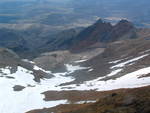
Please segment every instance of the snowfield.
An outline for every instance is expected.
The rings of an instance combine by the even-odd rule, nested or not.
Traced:
[[[76,84],[70,85],[65,86],[64,89],[68,87],[71,88],[72,86],[72,90],[92,90],[103,91],[116,89],[123,88],[132,88],[145,86],[150,85],[150,77],[139,78],[143,75],[149,74],[150,72],[150,67],[146,67],[148,68],[144,68],[139,70],[125,75],[121,77],[114,80],[100,81],[105,77],[101,77],[94,80],[84,82],[83,84],[77,85]]]
[[[66,64],[67,70],[67,72],[61,73],[51,73],[50,71],[46,71],[42,69],[37,66],[34,66],[34,69],[37,70],[41,70],[45,72],[48,72],[54,75],[54,77],[50,79],[42,79],[40,83],[35,82],[33,79],[34,79],[34,75],[32,75],[32,71],[27,70],[21,67],[18,67],[18,69],[16,73],[11,74],[10,69],[12,67],[1,68],[0,71],[1,72],[0,76],[0,101],[1,99],[0,108],[0,113],[24,113],[31,110],[36,109],[53,107],[60,104],[67,104],[67,100],[65,100],[51,101],[47,102],[43,100],[44,96],[44,95],[40,93],[50,90],[62,90],[60,86],[59,87],[60,84],[70,82],[74,80],[74,78],[72,77],[65,77],[65,75],[72,73],[77,70],[88,69],[85,67],[75,66],[69,65],[71,64]],[[26,88],[21,91],[17,91],[19,92],[14,91],[13,88],[15,85],[19,85],[24,87]],[[11,79],[7,78],[8,76],[12,78]]]
[[[149,55],[150,54],[146,54],[126,61],[121,62],[123,59],[110,62],[107,63],[114,63],[115,65],[111,67],[110,66],[111,73],[110,73],[103,77],[100,77],[96,79],[89,81],[87,81],[82,84],[77,85],[75,84],[65,86],[62,88],[67,89],[68,87],[72,90],[94,90],[103,91],[116,89],[123,88],[132,88],[145,86],[150,85],[150,77],[145,77],[141,78],[141,76],[145,75],[150,73],[150,67],[145,67],[147,68],[140,69],[134,72],[132,72],[122,76],[122,77],[112,80],[114,79],[111,79],[106,81],[102,80],[107,77],[111,77],[115,75],[116,75],[121,72],[126,65],[130,65],[135,63],[137,61]],[[119,64],[116,64],[117,63]]]
[[[34,78],[34,76],[30,73],[33,73],[21,67],[18,67],[18,71],[16,73],[12,74],[10,74],[10,72],[8,68],[4,69],[1,69],[3,77],[0,77],[0,101],[1,99],[0,108],[0,113],[24,113],[30,110],[47,107],[52,107],[60,104],[64,104],[68,101],[66,100],[62,100],[45,102],[43,99],[45,97],[41,93],[48,90],[57,90],[57,85],[68,82],[74,80],[73,78],[65,77],[62,76],[58,74],[58,75],[56,74],[54,78],[45,80],[41,80],[41,83],[38,83],[33,80]],[[13,90],[13,87],[16,85],[20,85],[25,87],[26,88],[21,91],[17,92]],[[10,77],[14,77],[14,79],[9,79],[5,77],[6,75]]]
[[[41,70],[49,74],[53,74],[54,76],[53,78],[47,79],[41,79],[40,83],[34,81],[34,76],[32,71],[23,68],[19,66],[16,72],[12,74],[11,73],[10,71],[11,67],[1,68],[0,69],[0,101],[1,99],[0,108],[0,113],[24,113],[31,110],[37,109],[48,108],[56,106],[60,104],[67,104],[67,100],[47,101],[49,102],[47,102],[43,100],[44,96],[42,93],[46,91],[50,91],[75,90],[94,90],[103,91],[122,88],[132,88],[150,85],[150,77],[145,77],[141,78],[141,76],[145,75],[150,73],[150,67],[143,68],[138,70],[134,72],[129,73],[119,78],[112,80],[102,81],[103,78],[113,76],[119,73],[123,70],[123,67],[129,63],[134,63],[134,62],[147,56],[147,54],[118,64],[116,64],[109,70],[113,71],[104,77],[100,77],[96,79],[84,82],[85,83],[79,84],[73,84],[64,86],[60,86],[61,84],[74,81],[76,79],[74,78],[66,75],[73,73],[78,70],[87,70],[87,72],[93,71],[93,69],[89,67],[82,67],[78,65],[65,64],[67,71],[63,73],[53,73],[50,71],[46,71],[41,68],[37,67],[39,66],[34,66],[34,70]],[[25,87],[23,90],[19,91],[14,91],[13,87],[17,85],[19,85]],[[112,63],[117,63],[122,61],[123,60],[119,60]],[[80,61],[78,62],[83,62],[84,60]],[[118,67],[118,69],[115,68]],[[83,102],[78,102],[81,103]]]

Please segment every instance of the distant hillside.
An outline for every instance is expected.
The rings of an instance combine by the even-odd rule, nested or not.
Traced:
[[[12,0],[14,1],[6,1],[2,0],[4,1],[0,1],[0,8],[1,6],[0,15],[0,23],[37,23],[56,26],[68,25],[72,26],[80,25],[84,26],[86,24],[90,24],[92,23],[99,18],[104,18],[108,21],[115,23],[121,19],[123,18],[132,21],[135,25],[145,27],[150,27],[149,24],[149,17],[149,12],[150,10],[149,5],[149,1],[147,0],[138,1],[134,0],[114,0],[116,1],[108,0],[64,0],[60,2],[53,0],[38,0],[18,1]]]

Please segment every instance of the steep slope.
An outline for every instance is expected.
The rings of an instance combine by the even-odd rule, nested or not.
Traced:
[[[65,30],[53,35],[48,39],[47,39],[46,43],[45,43],[42,45],[38,47],[39,51],[41,51],[41,53],[44,52],[53,51],[60,50],[64,50],[68,49],[71,45],[71,43],[69,43],[69,41],[76,37],[80,32],[83,28],[79,28],[81,27],[77,28],[74,28]]]
[[[25,51],[29,49],[25,46],[26,44],[26,40],[25,42],[24,38],[19,34],[20,33],[13,30],[9,29],[1,28],[0,31],[0,38],[1,42],[0,43],[0,47],[5,47],[13,50],[17,52]]]
[[[76,53],[68,50],[60,51],[47,52],[42,54],[38,57],[30,61],[23,59],[19,58],[15,53],[10,50],[3,48],[0,49],[0,83],[2,87],[0,89],[3,90],[0,95],[0,99],[4,102],[0,104],[0,112],[3,113],[13,112],[18,113],[23,112],[27,112],[31,110],[41,109],[36,111],[41,113],[46,112],[54,112],[60,109],[70,111],[69,105],[75,107],[75,109],[80,108],[80,104],[87,103],[82,106],[90,105],[90,103],[94,103],[96,101],[100,98],[101,92],[110,90],[114,90],[124,88],[134,88],[146,86],[150,86],[150,61],[149,63],[150,55],[150,49],[149,30],[141,29],[135,29],[128,21],[122,21],[121,24],[117,24],[116,26],[112,26],[111,30],[108,34],[113,30],[115,31],[113,33],[116,38],[112,37],[108,38],[114,40],[106,40],[106,42],[101,41],[101,43],[93,42],[95,43],[87,46],[91,46],[91,48],[84,51],[80,51]],[[132,38],[129,34],[136,31],[139,38]],[[119,30],[119,34],[115,32],[121,27],[123,30]],[[59,104],[70,104],[66,106],[62,106]],[[95,31],[100,37],[99,31]],[[88,41],[92,41],[92,37],[90,37]],[[5,97],[6,94],[11,102]],[[125,41],[124,39],[123,36],[126,36]],[[97,40],[99,37],[94,38]],[[49,109],[43,109],[44,108],[51,108]],[[72,37],[68,38],[72,40]],[[147,107],[147,104],[143,105]],[[51,107],[55,107],[52,110]],[[105,27],[105,23],[101,22],[103,23]],[[125,22],[126,28],[124,25]],[[79,41],[82,43],[82,40]],[[113,94],[113,96],[117,94]],[[94,31],[90,32],[93,33]]]
[[[0,29],[0,47],[8,48],[16,52],[20,57],[29,59],[37,57],[40,54],[44,52],[58,50],[60,50],[68,48],[69,44],[67,41],[75,37],[83,28],[74,28],[65,30],[62,28],[57,28],[49,26],[37,24],[38,25],[30,24],[28,25],[9,25],[6,27],[2,26]]]
[[[121,39],[129,39],[136,38],[136,29],[132,23],[126,20],[122,20],[119,22],[114,26],[113,27],[113,28],[110,33],[106,36],[107,37],[101,40],[105,42],[110,41],[108,42],[115,41]]]
[[[7,113],[9,107],[9,112],[13,112],[17,113],[24,112],[37,109],[43,109],[36,112],[42,113],[46,110],[42,108],[50,108],[56,106],[56,108],[50,109],[46,112],[57,112],[61,108],[62,111],[66,109],[66,111],[70,110],[69,106],[73,106],[75,110],[80,108],[80,104],[85,103],[89,103],[82,106],[85,106],[98,100],[101,92],[104,91],[117,89],[124,88],[133,88],[145,86],[150,86],[150,76],[149,78],[150,68],[149,60],[150,58],[149,35],[145,32],[144,38],[132,39],[116,41],[112,42],[105,48],[100,48],[92,49],[88,51],[84,51],[79,53],[72,53],[68,51],[60,51],[45,53],[37,58],[33,62],[25,60],[21,60],[15,53],[9,50],[5,49],[1,49],[0,53],[2,57],[1,62],[2,66],[0,73],[1,77],[0,76],[1,89],[6,88],[0,95],[0,97],[3,102],[0,106],[1,113]],[[12,63],[2,62],[9,58]],[[8,99],[3,96],[9,93],[8,97],[11,102],[8,102]],[[142,104],[146,109],[148,104]],[[62,106],[59,104],[70,104],[68,105]],[[121,109],[118,105],[116,110]],[[71,97],[68,95],[73,95],[76,97]],[[55,68],[53,72],[53,70],[53,64]],[[90,97],[94,94],[94,98]],[[20,102],[22,107],[15,107],[20,106]],[[139,100],[135,101],[139,103]],[[114,107],[110,108],[114,110]],[[84,93],[85,97],[82,96]],[[59,67],[60,63],[62,65]],[[60,105],[60,107],[56,105]],[[129,108],[125,108],[125,110]],[[91,111],[94,112],[94,110]]]
[[[71,42],[73,46],[72,49],[74,51],[80,51],[80,49],[86,49],[91,47],[92,49],[92,45],[97,44],[95,43],[100,43],[99,46],[103,47],[103,44],[106,43],[116,41],[118,40],[129,39],[137,38],[136,33],[137,35],[136,29],[132,23],[126,20],[122,20],[115,25],[114,26],[109,23],[105,22],[103,22],[100,18],[94,25],[90,26],[77,35]]]
[[[36,82],[40,82],[40,79],[43,78],[47,78],[48,76],[48,74],[46,73],[47,72],[39,69],[37,69],[35,68],[35,64],[32,62],[25,59],[20,59],[20,57],[15,53],[11,50],[4,48],[0,48],[0,63],[1,73],[5,75],[7,76],[7,71],[6,71],[6,75],[5,72],[3,73],[3,70],[7,69],[5,70],[11,71],[10,72],[11,74],[16,73],[18,71],[19,67],[21,67],[27,70],[32,71],[34,78],[34,79]],[[49,74],[49,78],[50,77],[51,77],[53,76]],[[3,77],[2,75],[1,77]]]
[[[103,81],[108,81],[108,87],[104,88],[108,90],[112,88],[116,89],[117,88],[121,88],[120,83],[116,81],[119,81],[128,78],[129,75],[130,77],[130,73],[135,75],[133,79],[130,79],[131,83],[132,84],[129,84],[125,82],[123,87],[132,87],[136,86],[136,82],[132,82],[132,80],[135,81],[143,75],[145,71],[143,70],[148,70],[149,68],[149,61],[150,55],[149,57],[150,52],[149,43],[149,37],[145,36],[146,37],[142,38],[121,40],[108,43],[106,48],[94,48],[90,50],[86,51],[83,51],[79,53],[72,53],[68,51],[59,51],[46,53],[35,59],[34,60],[35,63],[39,66],[47,70],[52,70],[58,72],[58,71],[63,72],[65,72],[68,64],[73,66],[77,66],[79,65],[85,68],[83,70],[79,70],[75,72],[68,75],[66,76],[72,76],[76,79],[70,83],[64,84],[62,84],[63,88],[63,89],[70,90],[77,90],[96,89],[103,89],[103,85],[104,85]],[[147,78],[146,77],[144,81],[144,78],[143,81],[139,79],[140,84],[148,84]],[[116,86],[112,84],[110,83],[112,82],[116,82]],[[137,71],[140,74],[136,75]],[[143,71],[143,73],[142,73],[138,71]],[[113,86],[114,87],[109,87],[109,86]],[[147,83],[142,83],[145,82]]]

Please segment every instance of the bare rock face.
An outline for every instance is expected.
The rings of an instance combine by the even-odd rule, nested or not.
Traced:
[[[132,23],[126,20],[122,20],[114,26],[113,27],[112,31],[109,33],[107,37],[103,39],[104,42],[109,41],[110,42],[115,41],[119,39],[129,39],[136,38],[136,29]]]
[[[40,70],[35,70],[34,68],[35,64],[28,62],[25,61],[19,58],[19,56],[11,50],[4,48],[0,48],[0,68],[4,68],[8,67],[9,68],[11,73],[15,73],[18,69],[18,66],[22,67],[33,72],[34,78],[34,79],[36,82],[40,82],[40,79],[43,78],[50,78],[53,76],[47,73],[42,70],[38,69]]]
[[[34,62],[39,66],[47,70],[55,70],[57,68],[58,70],[57,71],[62,69],[60,68],[63,68],[66,61],[69,61],[71,54],[70,55],[69,51],[54,51],[56,52],[51,52],[42,54],[41,56],[34,59]]]
[[[99,46],[101,46],[102,47],[104,43],[114,42],[115,41],[125,39],[130,39],[137,38],[137,34],[136,29],[132,23],[126,20],[122,20],[115,25],[114,26],[107,22],[105,22],[100,19],[96,23],[91,26],[90,26],[77,35],[77,37],[72,40],[72,50],[74,51],[78,51],[89,48],[90,46],[95,44],[99,42]]]
[[[103,40],[104,36],[105,38],[109,32],[110,33],[113,27],[110,23],[104,22],[100,19],[101,20],[99,20],[94,24],[91,26],[90,26],[84,30],[80,33],[79,34],[73,41],[72,39],[72,45],[73,45],[72,49],[75,51],[80,51],[82,49],[90,47],[90,45],[92,45]]]
[[[16,85],[13,87],[14,92],[15,91],[22,91],[25,87],[24,86]]]
[[[20,60],[18,55],[12,51],[8,49],[4,48],[0,48],[0,67],[10,66],[15,67],[17,66],[17,64],[19,61]]]

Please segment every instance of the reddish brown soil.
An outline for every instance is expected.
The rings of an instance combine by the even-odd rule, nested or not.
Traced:
[[[103,92],[89,91],[81,91],[83,92],[77,91],[68,91],[58,92],[46,92],[47,98],[47,100],[55,100],[52,98],[59,99],[64,99],[68,98],[68,99],[73,101],[86,100],[96,99],[98,100],[96,103],[86,104],[87,103],[79,105],[73,104],[65,105],[61,105],[51,108],[35,110],[26,113],[52,113],[50,112],[59,113],[148,113],[150,112],[150,108],[148,107],[150,104],[150,86],[148,86],[146,87],[131,89],[123,89],[108,91]],[[54,94],[56,96],[49,96],[47,95],[50,93],[52,95]],[[109,111],[110,109],[110,112],[106,112]]]

